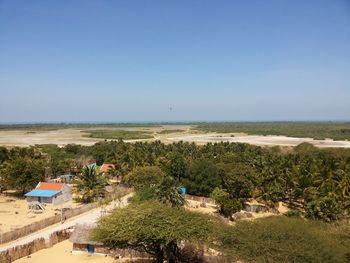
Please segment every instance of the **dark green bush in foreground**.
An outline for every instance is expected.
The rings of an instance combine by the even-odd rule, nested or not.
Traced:
[[[330,262],[334,263],[339,262],[350,262],[349,255],[350,257],[350,225],[346,224],[338,226],[331,225],[319,222],[309,221],[302,219],[275,216],[253,221],[243,221],[239,222],[233,227],[224,230],[222,234],[222,239],[223,243],[222,248],[228,256],[243,262],[298,262],[302,263],[307,262]]]

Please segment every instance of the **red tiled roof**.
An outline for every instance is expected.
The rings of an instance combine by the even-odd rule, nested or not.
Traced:
[[[113,164],[109,164],[105,163],[100,167],[100,171],[104,173],[107,173],[109,170],[114,169],[115,169],[115,165]]]
[[[63,189],[64,183],[47,182],[40,182],[37,187],[36,189],[45,190],[54,190],[58,191]]]

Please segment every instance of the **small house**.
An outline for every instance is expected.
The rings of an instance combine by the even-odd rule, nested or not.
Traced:
[[[84,253],[90,253],[107,254],[109,253],[108,249],[105,248],[102,243],[94,241],[91,240],[91,233],[94,227],[95,226],[89,225],[76,225],[74,231],[71,236],[70,240],[73,244],[73,248],[72,252],[75,254]]]
[[[69,240],[73,243],[72,254],[86,254],[84,253],[103,255],[112,255],[116,258],[134,257],[147,259],[149,256],[147,253],[141,252],[131,249],[116,249],[110,250],[100,242],[94,241],[93,242],[91,237],[92,231],[95,225],[77,224]]]
[[[100,168],[99,171],[99,172],[104,174],[107,173],[111,172],[115,169],[115,165],[114,164],[104,163],[103,163]]]
[[[71,189],[68,185],[63,183],[49,182],[39,182],[35,189],[25,194],[27,198],[27,202],[30,203],[36,202],[41,203],[53,205],[58,205],[71,200],[72,198]]]

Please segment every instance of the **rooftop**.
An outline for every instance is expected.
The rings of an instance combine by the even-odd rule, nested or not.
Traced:
[[[57,191],[62,190],[63,186],[64,188],[64,183],[48,182],[40,182],[36,188],[36,189],[45,190],[53,190]]]
[[[35,189],[25,194],[25,196],[34,197],[52,197],[59,193],[61,191],[49,190],[45,190]]]
[[[104,163],[100,168],[100,172],[106,173],[110,171],[111,170],[115,169],[115,165],[114,164]]]
[[[83,225],[80,224],[76,225],[74,231],[71,236],[69,240],[73,243],[80,244],[85,244],[98,245],[102,243],[91,241],[91,237],[90,236],[92,231],[94,227],[93,225]]]

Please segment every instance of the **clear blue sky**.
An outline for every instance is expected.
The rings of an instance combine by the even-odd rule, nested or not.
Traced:
[[[156,1],[128,0],[112,1],[64,0],[56,1],[0,0],[0,122],[87,121],[183,121],[206,120],[350,120],[350,1],[346,0],[270,0],[212,1],[202,0]]]

